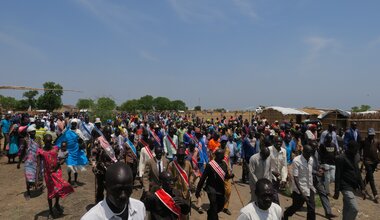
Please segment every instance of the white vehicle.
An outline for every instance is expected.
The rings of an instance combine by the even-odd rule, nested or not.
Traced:
[[[264,106],[260,106],[255,109],[256,114],[261,114],[263,111],[265,107]]]

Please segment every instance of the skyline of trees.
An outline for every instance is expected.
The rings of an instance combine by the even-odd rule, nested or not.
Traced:
[[[115,110],[135,112],[138,111],[150,111],[155,110],[159,111],[168,110],[186,110],[188,109],[185,103],[181,100],[171,100],[166,97],[154,97],[150,95],[146,95],[136,99],[131,99],[125,101],[119,105],[111,98],[107,97],[100,97],[95,100],[90,98],[79,98],[76,103],[76,107],[79,109],[87,109],[99,114],[109,114],[107,113]],[[37,109],[42,110],[53,111],[59,109],[63,104],[62,102],[63,88],[60,84],[53,82],[45,82],[43,85],[44,89],[52,89],[50,90],[46,90],[41,94],[37,91],[32,90],[23,92],[23,99],[17,99],[13,97],[0,95],[0,107],[5,110],[22,111],[26,111],[30,108],[35,110]]]

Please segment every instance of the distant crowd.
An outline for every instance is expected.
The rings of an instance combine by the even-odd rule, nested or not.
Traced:
[[[379,162],[380,145],[375,139],[376,131],[370,127],[366,137],[361,137],[356,122],[351,122],[350,128],[338,128],[331,123],[325,131],[320,122],[307,120],[299,124],[292,121],[269,121],[258,116],[249,120],[242,117],[200,118],[193,115],[181,115],[175,112],[157,112],[136,114],[122,113],[111,119],[91,118],[85,113],[63,113],[33,115],[22,114],[4,114],[0,124],[1,134],[4,142],[2,154],[8,156],[8,163],[16,163],[19,170],[23,164],[26,183],[26,199],[30,198],[32,191],[43,190],[43,178],[47,190],[50,215],[54,218],[59,216],[64,212],[58,201],[74,192],[74,188],[82,185],[79,176],[80,171],[91,169],[95,176],[96,185],[95,200],[96,205],[85,214],[81,219],[189,219],[191,208],[203,215],[203,198],[207,194],[209,202],[206,219],[218,220],[218,213],[223,212],[231,216],[229,205],[234,178],[250,187],[250,202],[241,209],[238,219],[287,219],[298,211],[306,202],[307,208],[307,219],[315,219],[315,195],[319,195],[327,220],[338,216],[331,211],[330,198],[338,199],[343,195],[343,219],[356,219],[359,209],[355,193],[358,189],[365,198],[371,197],[374,202],[378,204],[378,196],[373,175]],[[278,195],[281,192],[290,192],[293,200],[291,207],[281,207]],[[136,188],[143,191],[141,199],[131,199],[132,190]],[[61,167],[65,163],[67,167],[68,180],[63,179]],[[234,173],[233,166],[242,166],[242,172],[238,174]],[[372,196],[366,189],[366,184],[370,185]],[[366,173],[362,179],[363,169]]]

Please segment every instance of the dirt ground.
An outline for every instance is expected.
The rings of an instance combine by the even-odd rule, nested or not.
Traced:
[[[18,170],[15,164],[7,164],[7,157],[0,157],[0,183],[1,187],[0,196],[0,219],[48,219],[48,207],[46,189],[42,194],[34,193],[29,201],[25,199],[24,194],[26,190],[25,186],[25,182],[23,174],[23,166]],[[64,208],[64,215],[59,219],[78,219],[94,204],[94,176],[90,169],[79,174],[79,181],[84,184],[76,188],[74,193],[61,201]],[[380,219],[380,206],[369,199],[363,201],[361,198],[357,197],[360,209],[358,219]],[[242,206],[237,193],[233,185],[230,205],[231,217],[221,212],[219,215],[220,219],[236,219]],[[250,191],[248,185],[237,182],[235,186],[239,192],[244,204],[247,204],[250,198]],[[339,216],[337,219],[341,219],[342,201],[342,197],[338,200],[330,199],[333,212]],[[280,202],[283,209],[291,205],[291,198],[280,195]],[[193,208],[190,219],[201,220],[206,219],[207,213],[200,215]],[[306,205],[304,209],[294,215],[292,219],[306,219]],[[321,205],[317,205],[316,211],[317,215],[317,219],[324,219],[324,211]],[[241,166],[234,166],[234,172],[238,180],[241,176]],[[132,198],[140,198],[142,190],[135,189],[133,193]],[[380,172],[375,173],[376,182],[380,185]],[[207,195],[204,199],[204,208],[207,208],[208,204]]]

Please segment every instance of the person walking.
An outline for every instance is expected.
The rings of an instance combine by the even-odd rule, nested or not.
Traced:
[[[376,132],[373,128],[369,128],[368,131],[368,135],[361,147],[361,157],[366,169],[365,185],[369,183],[374,197],[374,203],[378,203],[379,198],[376,187],[374,179],[374,175],[373,175],[376,169],[379,162],[379,159],[378,152],[380,152],[380,143],[376,142],[375,141],[375,136]]]
[[[210,207],[207,212],[207,220],[219,220],[218,213],[223,210],[225,201],[225,191],[224,180],[233,178],[235,174],[228,174],[227,166],[225,162],[223,162],[224,156],[224,150],[220,149],[215,151],[215,160],[210,161],[207,165],[197,186],[195,194],[197,198],[200,197],[200,193],[205,182],[206,182],[205,188],[204,188],[208,195],[210,203]]]
[[[314,196],[315,190],[313,186],[313,178],[312,174],[313,168],[313,159],[310,157],[313,152],[311,145],[305,145],[303,148],[303,154],[294,158],[293,163],[293,182],[292,186],[293,190],[292,197],[292,205],[285,210],[284,215],[284,220],[286,220],[299,210],[303,205],[306,201],[307,207],[307,220],[316,220],[315,207],[315,203]]]
[[[38,158],[37,161],[37,167],[40,167],[40,161],[44,162],[43,163],[43,169],[45,182],[48,193],[48,197],[49,213],[53,218],[57,218],[57,213],[53,209],[52,200],[55,199],[54,207],[59,216],[63,214],[63,210],[59,203],[59,198],[64,198],[68,195],[75,191],[70,184],[63,179],[60,161],[58,159],[58,146],[53,146],[52,141],[52,137],[50,134],[46,134],[43,139],[45,145],[42,150],[40,147],[37,151]],[[37,177],[40,170],[37,168]]]
[[[348,143],[347,148],[343,154],[339,155],[336,159],[335,187],[335,192],[333,198],[338,200],[340,191],[343,196],[343,220],[352,220],[356,219],[359,209],[354,190],[360,189],[363,195],[363,199],[367,198],[365,197],[366,193],[363,182],[361,176],[358,164],[358,159],[357,154],[359,149],[359,145],[356,141],[352,140]]]

